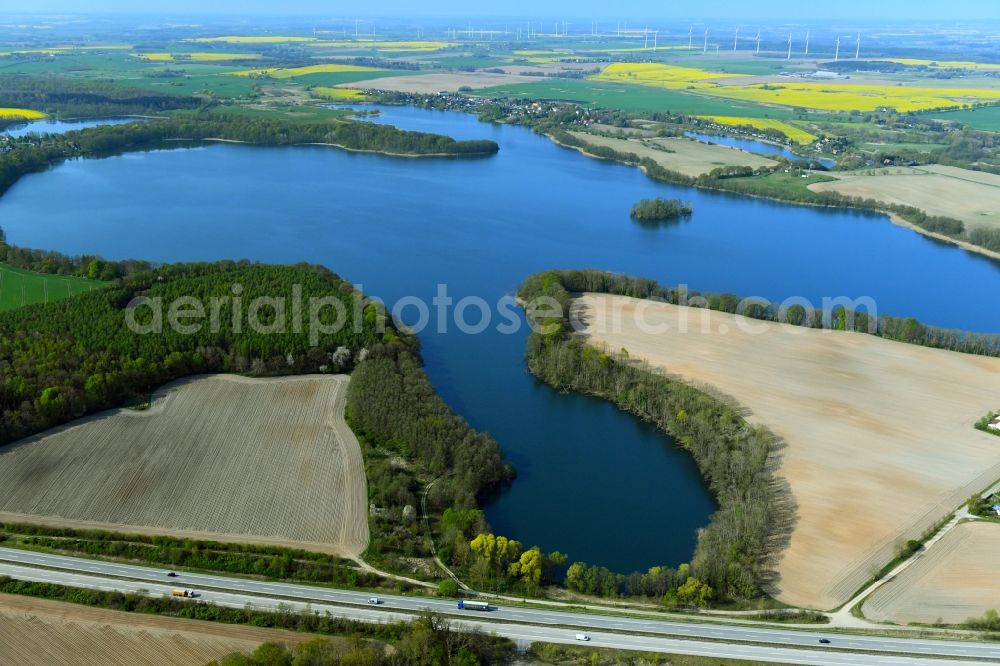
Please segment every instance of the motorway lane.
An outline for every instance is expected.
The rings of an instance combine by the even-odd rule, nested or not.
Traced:
[[[818,651],[773,646],[710,643],[696,640],[614,634],[587,631],[590,640],[585,644],[596,647],[650,651],[654,652],[698,655],[815,666],[982,666],[983,662],[946,658],[907,657]],[[382,622],[412,619],[412,614],[366,608],[297,602],[233,593],[205,591],[200,600],[231,608],[244,608],[249,605],[261,610],[276,610],[280,607],[293,610],[309,610],[363,621]],[[152,596],[168,594],[174,586],[161,584],[117,579],[70,572],[39,569],[34,567],[0,563],[0,572],[21,579],[109,591],[130,592],[144,592]],[[575,637],[578,630],[463,619],[452,620],[452,625],[462,629],[477,629],[502,635],[522,644],[540,641],[570,644],[581,644]]]
[[[612,630],[667,635],[689,638],[779,644],[784,648],[801,647],[819,648],[818,639],[826,636],[831,642],[824,655],[832,658],[836,650],[847,651],[893,652],[918,656],[946,656],[993,660],[1000,664],[1000,644],[861,636],[822,632],[820,625],[815,632],[702,623],[690,623],[596,615],[547,609],[500,607],[486,615],[493,622],[479,623],[491,628],[498,621],[577,627],[587,631]],[[379,619],[398,611],[411,613],[428,610],[445,615],[459,616],[466,622],[475,611],[459,611],[453,601],[383,595],[378,595],[385,603],[377,608],[368,606],[369,593],[293,584],[261,581],[203,574],[183,573],[176,579],[166,578],[164,569],[123,564],[0,548],[0,572],[5,572],[12,565],[55,568],[66,574],[89,574],[133,579],[129,590],[147,589],[157,594],[168,593],[171,588],[186,587],[201,591],[204,599],[215,601],[218,594],[240,595],[242,606],[249,598],[255,603],[277,597],[311,603],[354,604],[368,608],[352,609],[350,617],[364,615],[364,619]],[[632,643],[643,637],[618,635],[616,639]],[[29,570],[17,566],[20,578]]]

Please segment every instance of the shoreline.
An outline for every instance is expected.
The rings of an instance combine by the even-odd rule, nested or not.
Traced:
[[[487,157],[497,154],[484,152],[472,153],[400,153],[370,149],[352,148],[340,144],[320,142],[312,142],[282,145],[256,143],[244,140],[238,140],[213,137],[207,137],[202,139],[184,138],[176,138],[166,139],[166,141],[190,141],[195,142],[199,141],[220,143],[241,144],[265,147],[290,147],[313,146],[334,147],[349,152],[383,155],[392,157],[415,158],[433,157],[438,158]]]
[[[804,206],[819,208],[839,208],[871,212],[886,216],[891,223],[918,233],[926,237],[953,245],[964,250],[993,260],[1000,261],[1000,253],[974,244],[962,239],[956,239],[937,232],[930,231],[908,221],[897,213],[893,212],[859,206],[843,205],[830,205],[807,202],[793,201],[771,196],[739,192],[723,189],[700,186],[695,184],[667,183],[690,187],[700,190],[725,193],[778,202],[789,205]],[[549,134],[545,134],[552,142],[562,147],[574,150],[589,158],[612,162],[637,168],[649,177],[648,172],[642,165],[627,162],[594,154],[582,147],[565,144]],[[649,178],[655,182],[666,182],[657,180]]]

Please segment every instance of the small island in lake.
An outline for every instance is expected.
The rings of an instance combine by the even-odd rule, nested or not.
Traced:
[[[643,199],[632,207],[630,213],[632,219],[639,221],[659,221],[676,219],[691,215],[693,211],[690,203],[674,199],[655,198],[657,199]]]

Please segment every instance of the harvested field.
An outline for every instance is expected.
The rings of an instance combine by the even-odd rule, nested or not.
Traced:
[[[981,617],[987,610],[1000,608],[1000,578],[997,574],[997,568],[1000,563],[1000,525],[988,522],[972,522],[958,525],[909,567],[874,593],[864,604],[862,609],[866,617],[879,621],[932,623],[940,620],[947,623],[960,623],[971,617]]]
[[[1000,227],[1000,176],[950,166],[930,165],[913,168],[896,168],[874,170],[874,175],[868,175],[868,170],[857,172],[829,172],[838,180],[809,185],[809,189],[819,192],[833,191],[849,196],[871,198],[883,202],[914,206],[933,216],[945,216],[961,220],[969,227]]]
[[[167,534],[228,541],[289,545],[355,558],[368,545],[367,492],[360,446],[343,419],[348,378],[343,376],[313,376],[271,379],[250,379],[224,374],[178,381],[159,390],[147,411],[116,410],[89,417],[0,450],[0,510],[3,520]]]
[[[694,384],[731,396],[749,411],[749,420],[766,425],[786,442],[779,474],[787,480],[798,508],[789,546],[779,557],[774,595],[784,603],[829,610],[843,603],[896,554],[899,544],[915,537],[1000,477],[1000,438],[973,429],[974,422],[1000,402],[1000,360],[898,343],[865,334],[815,330],[742,319],[730,314],[614,296],[585,294],[574,302],[593,345],[627,349],[632,359],[642,360]],[[648,327],[637,322],[634,313],[640,312]]]
[[[481,89],[499,85],[525,83],[537,81],[537,77],[481,72],[454,72],[450,73],[439,73],[392,76],[354,82],[349,85],[354,88],[388,90],[411,93],[435,93],[443,91],[456,92],[463,87]]]
[[[77,664],[101,664],[111,666],[141,664],[152,666],[195,666],[236,652],[250,653],[262,642],[276,642],[294,645],[315,637],[309,634],[164,617],[91,608],[79,605],[12,595],[0,594],[0,652],[5,662],[25,666],[59,666]]]
[[[674,137],[644,140],[611,138],[582,132],[569,132],[573,136],[592,145],[607,147],[623,153],[633,153],[643,157],[651,158],[666,169],[694,177],[707,173],[716,168],[726,166],[748,166],[756,169],[765,166],[774,166],[776,162],[768,158],[725,146],[705,144],[691,139]]]

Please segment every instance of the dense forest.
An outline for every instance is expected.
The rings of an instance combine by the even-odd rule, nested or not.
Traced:
[[[668,601],[701,605],[716,596],[726,599],[745,600],[759,597],[768,585],[773,557],[788,535],[794,510],[786,487],[774,477],[779,443],[767,429],[748,425],[735,406],[629,360],[626,355],[603,353],[568,334],[570,290],[561,273],[553,272],[531,276],[518,290],[519,298],[527,302],[545,295],[563,304],[563,314],[555,321],[533,318],[533,332],[528,340],[527,359],[530,370],[542,380],[562,390],[574,390],[603,397],[657,426],[693,456],[719,505],[708,526],[700,531],[693,561],[675,571],[667,567],[629,577],[576,562],[567,573],[567,587],[590,593],[615,596],[633,592],[633,586],[660,594]]]
[[[75,81],[64,78],[45,78],[8,74],[0,76],[0,107],[27,108],[44,112],[50,115],[65,117],[102,117],[140,115],[155,115],[167,110],[199,108],[206,103],[201,97],[169,95],[123,87],[94,81]]]
[[[383,335],[378,329],[383,323],[373,305],[362,306],[362,296],[340,278],[322,267],[252,265],[243,261],[170,265],[123,278],[111,286],[52,303],[33,305],[0,314],[0,444],[7,443],[88,413],[141,399],[158,386],[180,377],[203,372],[238,372],[258,375],[348,371],[375,342],[394,337],[390,328]],[[169,305],[179,298],[196,298],[207,312],[215,299],[219,307],[214,323],[205,313],[202,320],[181,319],[183,325],[201,324],[195,332],[182,332],[170,324]],[[338,315],[333,307],[324,307],[316,318],[325,328],[310,325],[309,298],[335,299],[341,306],[345,323],[336,332],[328,333]],[[249,315],[252,302],[259,297],[284,299],[285,307],[281,318],[277,307],[265,306],[257,312],[256,320],[272,329],[251,330]],[[161,333],[133,332],[127,324],[131,317],[138,326],[156,327],[155,302],[161,302]],[[148,299],[146,305],[128,307],[136,296]],[[286,322],[280,331],[275,324]]]
[[[691,204],[675,199],[654,198],[656,199],[642,199],[629,210],[631,218],[638,221],[655,221],[672,220],[691,215],[693,211]]]
[[[72,157],[101,157],[129,151],[182,146],[184,141],[218,139],[276,146],[308,144],[325,144],[350,149],[406,155],[457,156],[481,156],[494,154],[500,149],[496,143],[488,140],[458,141],[442,135],[401,130],[389,125],[352,121],[292,123],[271,119],[206,113],[118,125],[105,125],[62,134],[0,140],[0,195],[25,174],[40,171]]]

